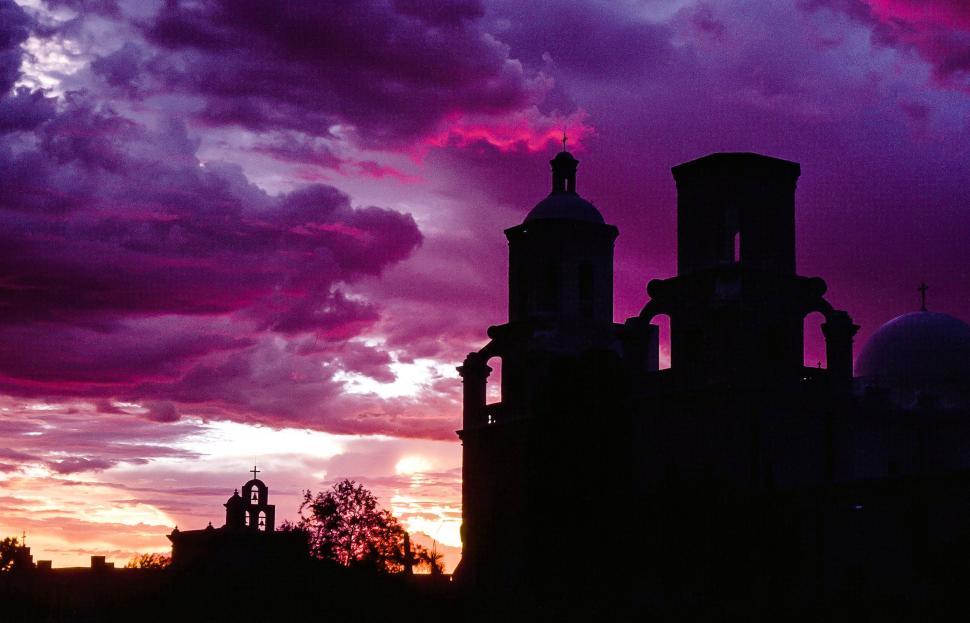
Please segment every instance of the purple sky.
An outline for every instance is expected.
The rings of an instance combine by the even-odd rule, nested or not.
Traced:
[[[643,307],[647,280],[673,275],[675,267],[675,195],[669,167],[714,151],[756,151],[802,163],[797,202],[799,273],[826,278],[830,300],[862,325],[855,351],[879,324],[918,305],[917,285],[929,282],[929,308],[970,319],[970,7],[960,0],[651,0],[592,3],[453,0],[362,0],[355,2],[0,0],[0,531],[33,533],[34,552],[64,565],[101,552],[122,561],[134,552],[165,548],[164,531],[220,523],[221,504],[256,458],[284,517],[294,517],[300,488],[319,489],[346,475],[365,482],[415,530],[457,546],[460,385],[453,367],[504,317],[506,250],[502,229],[517,223],[549,189],[548,163],[564,127],[580,163],[578,188],[617,227],[616,320],[621,321]],[[819,338],[811,338],[805,361],[820,360]]]

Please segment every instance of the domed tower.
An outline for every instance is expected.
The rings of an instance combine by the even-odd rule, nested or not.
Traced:
[[[604,403],[616,397],[592,380],[619,362],[626,343],[622,326],[613,323],[613,251],[618,228],[606,223],[596,207],[577,193],[577,159],[564,149],[551,160],[552,191],[529,211],[522,223],[505,231],[509,246],[509,322],[488,328],[489,343],[468,356],[459,370],[463,385],[463,427],[459,433],[463,447],[463,559],[457,574],[467,580],[521,587],[535,572],[529,559],[545,545],[552,551],[552,530],[542,518],[550,492],[577,485],[578,467],[569,462],[583,455],[569,446],[581,442],[589,453],[588,436],[598,437],[595,427],[612,421],[613,413]],[[491,359],[501,359],[501,402],[486,404]],[[585,398],[588,408],[577,407]]]
[[[558,354],[578,354],[613,338],[613,251],[618,229],[606,223],[596,207],[578,194],[576,187],[577,160],[568,151],[561,151],[550,162],[552,173],[552,191],[529,212],[522,223],[505,231],[509,246],[509,324],[490,329],[490,337],[511,333],[521,335],[527,326],[535,329],[527,346],[532,351],[554,351]],[[502,374],[502,402],[510,408],[515,404],[521,409],[530,396],[530,370],[535,364],[523,350],[527,342],[521,341],[516,347],[506,338]]]
[[[560,329],[567,329],[571,332],[598,332],[610,327],[613,321],[613,250],[618,231],[616,227],[605,223],[600,211],[576,192],[576,173],[578,162],[569,152],[562,151],[550,162],[552,169],[552,191],[530,211],[521,225],[506,230],[509,246],[509,322],[537,320]]]
[[[240,496],[237,488],[224,505],[226,509],[226,517],[225,524],[226,528],[233,530],[241,530],[247,525],[246,520],[246,504]]]

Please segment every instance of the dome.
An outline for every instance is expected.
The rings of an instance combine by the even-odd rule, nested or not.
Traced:
[[[537,204],[527,215],[524,222],[529,223],[537,220],[554,219],[563,219],[580,221],[599,224],[604,224],[604,219],[595,206],[575,193],[561,192],[553,192],[548,197]]]
[[[224,506],[228,507],[237,507],[243,505],[244,503],[241,497],[240,497],[238,489],[233,492],[233,494],[227,501]]]
[[[890,321],[878,329],[865,344],[856,362],[856,376],[868,379],[876,385],[891,388],[897,386],[925,389],[965,386],[970,378],[970,325],[948,314],[922,311],[902,315]]]
[[[576,172],[579,161],[575,159],[571,153],[564,150],[556,155],[550,162],[552,173],[552,192],[529,212],[524,221],[526,223],[542,220],[556,219],[561,220],[569,220],[599,224],[604,224],[604,219],[595,206],[578,195],[576,191]]]

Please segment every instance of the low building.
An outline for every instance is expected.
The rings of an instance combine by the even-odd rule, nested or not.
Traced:
[[[174,568],[244,569],[259,565],[262,570],[302,563],[308,558],[308,549],[305,534],[299,531],[276,531],[275,526],[275,506],[268,503],[269,490],[265,483],[255,477],[258,470],[253,468],[254,478],[243,485],[241,494],[237,488],[225,504],[226,514],[225,524],[217,529],[210,523],[205,529],[181,531],[176,527],[168,537],[172,544],[172,564]]]

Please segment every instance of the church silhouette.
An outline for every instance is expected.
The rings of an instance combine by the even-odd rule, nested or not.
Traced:
[[[741,613],[768,603],[829,603],[853,592],[905,595],[937,588],[944,559],[970,544],[970,326],[951,316],[922,309],[891,321],[870,338],[853,372],[853,339],[859,328],[848,313],[829,304],[823,279],[796,274],[795,198],[799,164],[752,153],[716,153],[672,168],[677,190],[677,276],[650,281],[642,313],[619,324],[613,321],[613,249],[619,230],[576,191],[577,160],[565,149],[552,160],[552,190],[519,224],[504,231],[509,243],[509,322],[488,328],[489,342],[458,367],[463,385],[463,555],[455,578],[483,603],[573,604],[583,594],[603,617],[649,602],[664,608],[738,604]],[[803,362],[805,317],[820,313],[828,367],[806,367]],[[663,314],[670,319],[670,369],[659,369],[659,331],[653,321]],[[486,392],[493,358],[501,360],[501,401],[487,404]]]
[[[275,531],[275,506],[269,503],[269,490],[266,484],[255,476],[260,472],[254,466],[251,479],[242,486],[242,495],[237,488],[224,505],[226,510],[224,526],[216,528],[210,523],[205,529],[181,531],[176,527],[168,537],[172,545],[172,566],[177,569],[220,571],[246,569],[258,569],[278,572],[301,564],[309,558],[306,535],[299,531]]]

